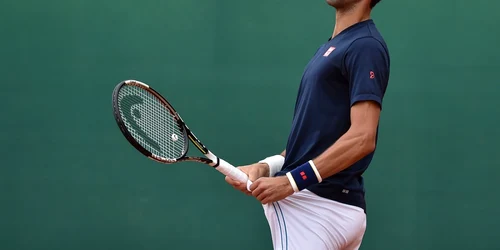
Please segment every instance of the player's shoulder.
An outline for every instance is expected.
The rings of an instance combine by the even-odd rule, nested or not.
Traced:
[[[352,40],[348,46],[348,50],[352,51],[363,50],[361,51],[372,50],[376,50],[383,51],[388,54],[388,47],[384,39],[376,36],[366,35],[368,36],[362,36]]]
[[[354,32],[350,33],[349,42],[347,47],[352,50],[352,49],[365,48],[377,49],[386,51],[388,54],[388,47],[386,42],[383,36],[375,25],[374,21],[370,19],[370,20],[362,22]]]
[[[388,47],[383,37],[376,27],[373,21],[365,22],[352,32],[347,40],[346,46],[343,55],[344,65],[349,62],[357,61],[364,58],[364,61],[377,62],[386,65],[387,68],[390,67],[390,55]]]

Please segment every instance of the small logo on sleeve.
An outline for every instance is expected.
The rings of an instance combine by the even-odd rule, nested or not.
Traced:
[[[330,47],[324,54],[324,55],[322,56],[327,57],[337,48],[333,47]]]
[[[374,79],[375,77],[375,73],[372,71],[370,71],[370,79]]]

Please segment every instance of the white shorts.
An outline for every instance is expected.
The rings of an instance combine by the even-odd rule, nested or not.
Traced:
[[[341,203],[320,197],[308,190],[302,190],[301,192],[295,193],[283,200],[269,204],[263,205],[264,211],[270,227],[273,245],[273,250],[356,250],[360,247],[366,228],[366,215],[361,208]]]

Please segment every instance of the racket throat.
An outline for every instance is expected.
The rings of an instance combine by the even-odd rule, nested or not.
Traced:
[[[188,137],[191,141],[202,153],[208,157],[207,154],[210,154],[214,156],[215,157],[212,153],[210,153],[206,147],[191,133],[187,127],[186,128],[186,129],[188,133]],[[212,160],[211,158],[208,159]],[[185,125],[186,124],[182,125],[185,126]]]
[[[209,164],[209,165],[215,168],[217,168],[220,164],[220,158],[216,156],[211,152],[208,150],[207,149],[207,153],[204,155],[213,162]]]

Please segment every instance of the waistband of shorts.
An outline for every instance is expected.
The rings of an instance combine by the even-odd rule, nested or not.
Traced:
[[[362,208],[366,215],[367,211],[365,197],[364,192],[360,191],[350,190],[346,190],[342,188],[330,188],[326,189],[316,185],[308,188],[307,189],[311,192],[321,197],[345,204]]]

